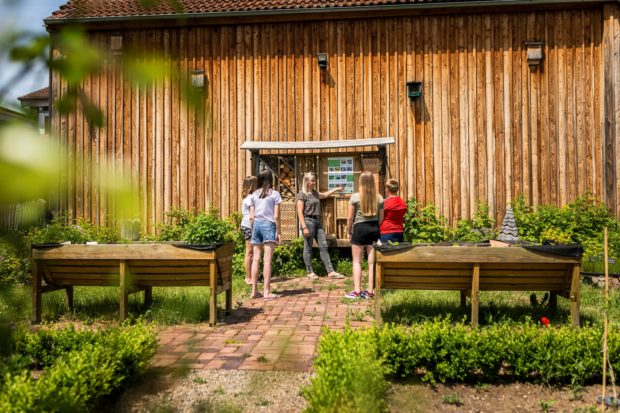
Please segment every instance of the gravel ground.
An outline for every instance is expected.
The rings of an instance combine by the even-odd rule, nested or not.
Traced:
[[[162,413],[175,412],[208,413],[275,412],[279,413],[300,412],[307,406],[299,390],[308,383],[312,374],[275,371],[211,370],[180,370],[174,371],[152,370],[139,382],[127,390],[112,410],[116,412],[147,412]],[[394,413],[455,412],[515,413],[528,412],[554,412],[593,413],[600,410],[596,404],[596,398],[601,392],[601,386],[597,385],[580,388],[558,388],[528,384],[513,383],[501,385],[442,385],[432,386],[418,382],[408,383],[393,383],[388,394],[389,412]]]
[[[300,412],[305,408],[306,402],[300,394],[300,389],[309,383],[310,373],[299,373],[275,371],[198,370],[189,372],[178,372],[170,374],[156,374],[150,375],[123,395],[118,402],[115,410],[121,412],[219,412],[223,413],[244,412]]]

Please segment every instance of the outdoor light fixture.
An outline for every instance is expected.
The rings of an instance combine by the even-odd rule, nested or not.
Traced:
[[[123,45],[123,37],[119,35],[115,35],[110,37],[110,50],[116,54],[120,54],[122,53]]]
[[[196,88],[202,88],[204,87],[205,71],[203,70],[193,70],[191,76],[191,78],[192,86]]]
[[[407,95],[412,101],[421,96],[422,92],[422,82],[416,81],[411,81],[406,83],[407,87]]]
[[[543,58],[543,42],[533,41],[529,42],[525,42],[525,44],[527,55],[527,62],[531,69],[535,68],[539,65]]]
[[[327,53],[318,53],[317,56],[318,65],[320,69],[327,69],[328,67],[328,57]]]

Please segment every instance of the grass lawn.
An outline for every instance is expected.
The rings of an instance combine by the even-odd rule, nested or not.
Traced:
[[[469,302],[465,309],[460,309],[460,294],[455,291],[383,290],[383,296],[382,311],[385,322],[391,322],[403,324],[413,324],[439,316],[450,315],[451,319],[456,321],[469,320],[471,309]],[[537,319],[544,314],[554,324],[570,324],[569,301],[558,296],[558,312],[552,312],[546,307],[533,307],[530,300],[530,292],[507,292],[483,291],[480,295],[479,320],[482,325],[503,320],[523,321],[528,317]],[[582,282],[580,308],[581,324],[603,325],[604,294],[604,289],[599,287],[593,287]],[[620,289],[610,289],[609,319],[611,324],[620,326]],[[544,292],[535,292],[539,302],[544,296]]]
[[[140,317],[164,325],[209,322],[209,287],[153,287],[153,305],[149,308],[144,307],[143,292],[129,295],[129,318]],[[42,322],[68,322],[77,321],[87,323],[119,320],[119,287],[74,287],[74,312],[69,312],[64,290],[44,294],[42,298]],[[0,320],[23,321],[30,320],[31,308],[31,291],[29,285],[19,287],[6,287],[0,290]],[[233,308],[240,302],[249,297],[250,287],[245,284],[244,279],[233,277]],[[218,297],[219,308],[224,309],[225,294],[221,293]]]
[[[129,300],[129,317],[139,317],[164,325],[208,322],[209,316],[208,299],[209,287],[155,287],[153,291],[153,306],[145,309],[142,293],[132,294]],[[415,324],[434,317],[448,315],[454,320],[468,322],[471,310],[469,305],[464,309],[459,308],[460,297],[458,292],[446,291],[384,290],[382,310],[384,321],[405,324]],[[69,312],[63,290],[45,294],[42,300],[42,314],[44,322],[68,322],[77,321],[86,323],[118,320],[119,294],[117,287],[74,287],[75,312]],[[569,324],[568,300],[558,297],[558,312],[551,312],[545,307],[532,307],[529,292],[480,292],[480,321],[482,325],[506,319],[517,321],[522,321],[529,317],[537,319],[543,315],[549,318],[552,324]],[[31,302],[30,287],[6,287],[0,291],[0,320],[29,321],[31,312]],[[603,303],[603,289],[581,283],[581,324],[602,325]],[[233,308],[249,297],[250,289],[241,277],[233,277]],[[620,325],[620,290],[610,289],[610,318],[612,325]],[[220,309],[224,307],[225,294],[219,294]],[[349,277],[345,282],[345,289],[352,288],[352,281]],[[544,292],[537,292],[538,301],[542,298]]]

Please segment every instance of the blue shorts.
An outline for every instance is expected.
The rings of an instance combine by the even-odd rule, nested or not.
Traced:
[[[276,243],[276,226],[274,222],[267,221],[261,220],[256,220],[253,225],[252,235],[251,240],[251,244],[256,245],[261,245],[265,243],[272,242]]]
[[[382,243],[386,244],[390,241],[392,242],[396,242],[400,243],[404,241],[404,237],[402,232],[397,232],[395,233],[381,234],[380,239]]]

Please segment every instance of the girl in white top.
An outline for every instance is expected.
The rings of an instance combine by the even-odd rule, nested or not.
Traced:
[[[250,208],[252,204],[252,193],[257,189],[257,178],[254,176],[249,176],[244,179],[242,190],[243,199],[242,204],[242,219],[240,227],[245,243],[245,249],[244,266],[246,275],[245,280],[246,284],[251,284],[251,273],[252,251],[251,239],[252,231],[252,224],[250,220]]]
[[[251,242],[253,246],[252,263],[251,273],[252,277],[252,298],[260,297],[257,291],[258,273],[262,250],[264,250],[263,261],[263,275],[264,285],[263,298],[268,299],[278,298],[278,295],[271,293],[270,283],[272,255],[277,245],[281,242],[280,209],[280,204],[282,201],[280,194],[272,188],[273,177],[270,171],[264,171],[258,175],[257,179],[258,189],[252,195],[252,204],[250,208],[250,219],[252,223],[252,233]]]

